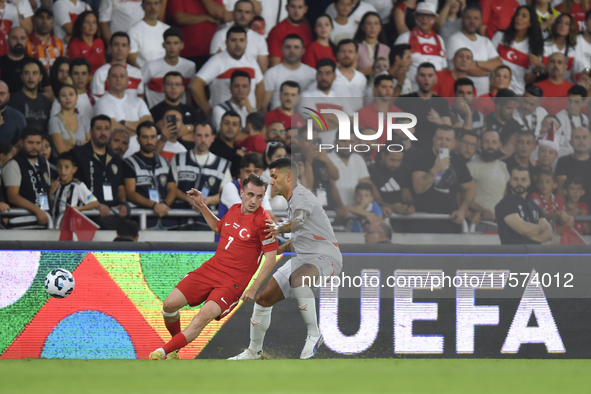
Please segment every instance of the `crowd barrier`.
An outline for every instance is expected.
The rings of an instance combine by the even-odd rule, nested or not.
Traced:
[[[325,344],[318,352],[318,358],[360,357],[567,358],[591,358],[591,346],[586,338],[591,319],[589,315],[591,290],[588,285],[591,275],[588,263],[591,246],[480,246],[342,245],[344,269],[338,280],[352,278],[352,285],[339,286],[331,282],[319,290],[318,313]],[[162,302],[180,279],[212,256],[217,244],[110,243],[62,242],[58,251],[53,242],[0,242],[0,323],[0,359],[25,358],[128,359],[143,358],[170,339],[161,317]],[[227,358],[247,347],[252,304],[240,304],[228,317],[211,323],[197,340],[181,350],[181,358]],[[295,301],[290,299],[275,306],[271,326],[265,338],[265,354],[271,357],[297,358],[307,334]],[[53,268],[63,268],[72,272],[77,283],[73,294],[64,299],[52,299],[44,292],[45,275]],[[181,309],[182,326],[186,326],[199,307]],[[277,268],[292,256],[279,257]],[[445,278],[443,287],[432,278]]]

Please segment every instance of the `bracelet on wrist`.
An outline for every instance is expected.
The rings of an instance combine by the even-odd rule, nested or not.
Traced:
[[[158,204],[155,202],[154,203],[151,209],[154,210],[156,205]]]

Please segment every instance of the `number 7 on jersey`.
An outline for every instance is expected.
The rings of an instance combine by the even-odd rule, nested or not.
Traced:
[[[225,250],[227,250],[234,239],[232,236],[229,236],[228,238],[228,242],[226,246],[225,245]]]

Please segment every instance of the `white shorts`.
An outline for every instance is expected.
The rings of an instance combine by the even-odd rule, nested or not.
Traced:
[[[273,275],[283,293],[283,294],[286,299],[291,297],[291,292],[290,277],[293,272],[300,267],[306,264],[314,265],[318,270],[320,274],[320,277],[326,277],[337,276],[341,273],[342,267],[342,263],[331,257],[326,255],[317,254],[303,255],[300,254],[289,260],[280,268]]]

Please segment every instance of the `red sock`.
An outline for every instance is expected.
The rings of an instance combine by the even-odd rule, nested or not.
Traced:
[[[166,354],[181,348],[187,345],[187,340],[183,333],[182,332],[177,334],[168,342],[168,343],[163,346],[163,350],[164,350]]]
[[[173,337],[179,333],[181,332],[181,324],[180,317],[176,322],[172,323],[166,323],[165,321],[165,325],[167,329],[171,335]]]

